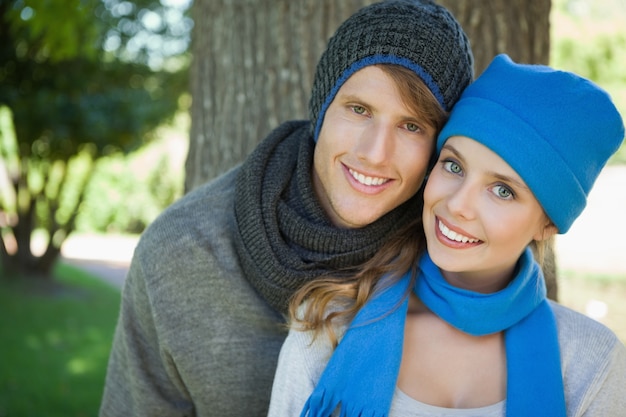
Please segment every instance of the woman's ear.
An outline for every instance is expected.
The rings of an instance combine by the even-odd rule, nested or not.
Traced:
[[[558,230],[556,226],[550,221],[548,221],[546,225],[532,237],[536,241],[542,241],[546,240],[550,238],[558,233]]]

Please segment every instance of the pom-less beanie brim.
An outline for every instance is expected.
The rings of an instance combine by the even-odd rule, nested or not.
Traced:
[[[561,233],[565,233],[569,228],[569,223],[559,220],[577,216],[585,207],[586,194],[567,165],[546,141],[522,119],[507,109],[493,102],[479,98],[470,97],[457,104],[449,122],[444,128],[440,137],[464,136],[476,140],[490,149],[508,163],[521,176]],[[557,179],[562,186],[546,187],[546,175]]]
[[[322,55],[316,69],[309,109],[313,138],[317,139],[326,112],[338,91],[348,78],[357,71],[369,65],[386,64],[401,65],[415,72],[431,91],[445,111],[449,111],[473,78],[473,58],[468,38],[458,22],[448,10],[430,0],[387,0],[364,7],[343,22],[329,41],[327,48]]]
[[[374,55],[355,62],[343,72],[327,96],[321,107],[321,114],[324,114],[334,99],[338,91],[345,82],[356,72],[368,66],[380,64],[390,64],[403,66],[415,72],[422,80],[433,94],[442,107],[445,108],[445,103],[444,98],[438,86],[427,71],[414,62],[407,59],[391,55]],[[319,135],[323,121],[323,117],[319,117],[314,128],[314,136],[316,139]]]
[[[480,77],[466,89],[452,111],[449,119],[439,135],[437,145],[439,152],[447,139],[453,136],[464,136],[477,141],[491,149],[510,165],[526,183],[560,233],[565,233],[585,207],[588,194],[603,167],[620,146],[624,137],[624,126],[621,116],[607,93],[589,80],[569,72],[556,70],[546,66],[518,64],[503,54],[496,57]]]

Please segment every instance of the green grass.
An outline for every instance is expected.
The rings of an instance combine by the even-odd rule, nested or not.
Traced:
[[[106,368],[120,301],[120,291],[83,271],[60,263],[55,270],[55,283],[60,285],[44,285],[25,279],[0,279],[0,362],[0,417],[61,417],[96,416],[101,398]]]

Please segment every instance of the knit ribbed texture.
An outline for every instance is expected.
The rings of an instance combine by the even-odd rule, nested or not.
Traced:
[[[443,7],[427,0],[395,0],[377,3],[359,10],[342,24],[331,39],[317,66],[310,103],[310,118],[316,140],[326,111],[340,87],[352,74],[367,65],[382,64],[395,64],[404,66],[416,72],[433,93],[445,110],[449,111],[473,78],[473,58],[468,38],[455,18]]]
[[[391,235],[421,212],[421,201],[416,196],[370,225],[356,229],[338,229],[330,223],[315,196],[311,179],[314,144],[306,120],[282,124],[264,140],[246,160],[238,177],[235,201],[235,211],[237,226],[236,246],[246,277],[271,306],[278,311],[285,313],[290,298],[297,289],[310,280],[329,274],[337,276],[339,269],[357,266],[371,257]]]

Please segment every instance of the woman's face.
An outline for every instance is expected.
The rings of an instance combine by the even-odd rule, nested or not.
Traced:
[[[467,137],[456,136],[447,140],[443,147],[437,163],[429,177],[424,194],[423,220],[429,255],[451,284],[475,291],[487,293],[497,291],[505,287],[512,277],[514,267],[522,252],[532,240],[543,240],[554,234],[556,229],[551,223],[531,191],[520,177],[503,159],[483,145]]]

